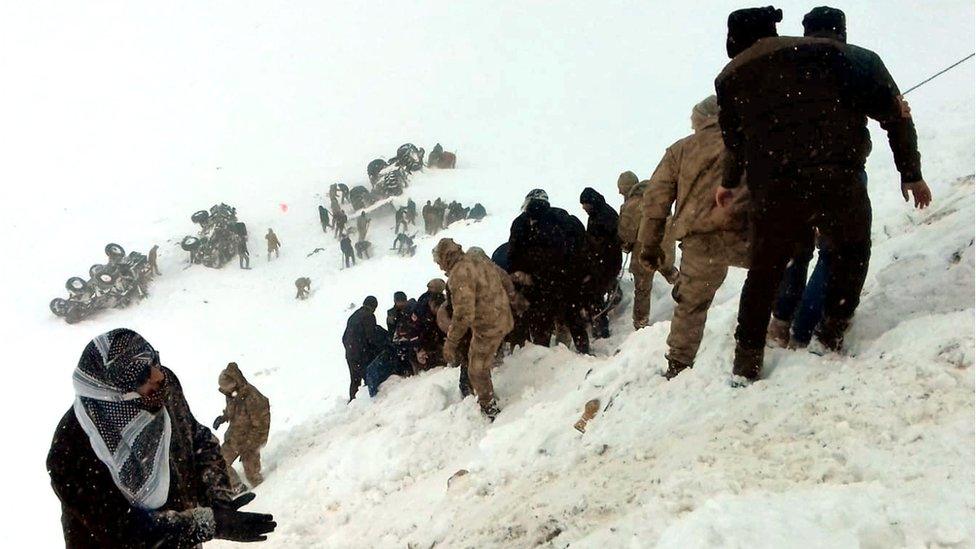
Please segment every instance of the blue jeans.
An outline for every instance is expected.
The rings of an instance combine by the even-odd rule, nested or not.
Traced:
[[[787,269],[779,290],[774,312],[775,317],[782,320],[792,321],[792,336],[799,343],[805,345],[810,342],[814,330],[821,318],[823,311],[827,278],[830,262],[830,253],[821,248],[813,272],[807,281],[807,273],[809,261],[795,260]]]

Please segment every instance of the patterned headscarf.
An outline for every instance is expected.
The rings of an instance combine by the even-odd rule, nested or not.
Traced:
[[[87,345],[73,374],[75,394],[74,412],[96,455],[108,468],[115,484],[133,506],[143,509],[157,509],[167,502],[170,481],[169,460],[171,421],[159,395],[154,398],[143,398],[135,390],[149,379],[152,367],[159,365],[159,355],[152,346],[136,332],[126,329],[117,329],[98,336]]]

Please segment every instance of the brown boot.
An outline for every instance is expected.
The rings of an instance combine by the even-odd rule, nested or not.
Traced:
[[[678,361],[666,356],[668,363],[668,369],[663,375],[667,380],[671,380],[683,371],[692,368],[694,364],[686,364]]]
[[[839,352],[843,346],[844,336],[850,324],[850,319],[844,319],[828,317],[825,316],[816,327],[814,333],[815,343],[809,346],[809,351],[815,354],[822,355],[831,352]]]
[[[756,349],[747,349],[737,344],[733,364],[732,381],[732,385],[738,387],[745,386],[759,379],[763,365],[764,351],[763,347]]]
[[[777,347],[785,348],[789,345],[790,339],[790,330],[791,322],[779,319],[772,315],[767,330],[766,346],[773,348]]]

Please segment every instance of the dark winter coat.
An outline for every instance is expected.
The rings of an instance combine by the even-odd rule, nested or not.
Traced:
[[[581,204],[590,205],[592,210],[588,215],[586,230],[586,270],[591,278],[588,284],[590,290],[598,295],[609,290],[620,271],[622,264],[622,251],[618,231],[619,217],[615,209],[608,205],[603,195],[588,186],[582,193],[580,199]]]
[[[47,467],[53,488],[62,505],[62,521],[66,547],[73,549],[117,547],[133,548],[152,547],[182,548],[195,546],[212,538],[214,531],[212,513],[207,509],[217,502],[226,502],[232,499],[225,461],[221,454],[218,441],[211,431],[196,421],[188,406],[178,379],[172,371],[163,368],[168,381],[165,407],[172,423],[172,434],[170,446],[170,488],[167,503],[158,510],[147,511],[132,507],[115,484],[107,467],[95,455],[88,437],[71,408],[62,418],[56,430],[47,459]]]
[[[532,223],[528,212],[523,212],[513,221],[510,232],[508,258],[510,272],[522,271],[532,276],[534,285],[529,289],[530,301],[538,300],[541,294],[548,298],[554,296],[569,296],[578,291],[581,281],[585,235],[585,230],[579,219],[560,208],[546,207]]]
[[[355,252],[350,238],[348,236],[344,236],[340,241],[340,248],[342,252],[345,256],[354,256]]]
[[[911,118],[902,117],[898,89],[881,60],[872,52],[829,39],[815,38],[772,37],[763,39],[734,58],[717,77],[715,84],[720,111],[719,120],[730,158],[722,184],[730,188],[738,186],[743,170],[747,174],[751,191],[755,185],[767,180],[788,181],[806,173],[828,169],[855,172],[862,170],[872,146],[866,125],[868,117],[877,120],[886,131],[902,182],[921,180],[920,160],[915,129]]]
[[[389,309],[388,308],[386,320],[387,328],[391,338],[395,338],[398,328],[398,327],[403,320],[409,317],[411,308],[413,303],[408,302],[407,305],[403,309],[399,309],[395,306]]]
[[[347,359],[350,363],[365,366],[370,362],[377,352],[377,348],[382,344],[376,340],[376,331],[377,327],[374,311],[363,305],[349,317],[342,339]]]
[[[320,220],[323,229],[328,229],[331,225],[328,210],[323,206],[320,205],[318,208],[319,212]]]

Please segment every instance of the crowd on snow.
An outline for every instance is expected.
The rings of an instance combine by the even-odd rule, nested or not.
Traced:
[[[783,12],[770,7],[738,10],[729,15],[727,51],[731,60],[715,81],[716,93],[693,106],[692,133],[671,145],[647,181],[627,171],[617,179],[624,203],[619,214],[591,187],[579,196],[588,224],[550,203],[543,189],[530,191],[506,241],[492,255],[444,237],[433,250],[433,258],[447,280],[435,278],[415,301],[398,291],[383,328],[376,324],[377,298],[369,296],[349,319],[343,338],[351,378],[349,400],[354,399],[364,377],[371,391],[390,373],[408,375],[438,365],[459,365],[461,393],[473,393],[489,419],[499,414],[490,371],[505,350],[527,343],[549,345],[554,337],[588,354],[590,337],[608,336],[607,312],[619,298],[617,283],[623,252],[632,252],[628,269],[635,277],[634,328],[647,325],[651,282],[656,272],[673,285],[674,308],[664,374],[669,380],[694,365],[710,303],[731,266],[749,269],[740,300],[732,381],[739,387],[761,377],[765,345],[809,346],[818,352],[838,352],[858,304],[870,256],[871,211],[863,166],[871,149],[866,119],[876,119],[887,133],[905,200],[926,208],[932,197],[922,177],[911,112],[877,54],[847,43],[845,14],[833,8],[816,8],[803,18],[805,37],[779,37],[775,31]],[[163,366],[159,353],[139,334],[119,328],[99,336],[87,345],[74,372],[75,402],[58,425],[47,462],[52,485],[62,504],[65,541],[69,547],[191,547],[211,539],[261,541],[277,526],[270,515],[240,511],[253,498],[230,465],[240,457],[248,484],[261,483],[260,452],[270,426],[270,406],[233,363],[217,379],[228,406],[212,426],[231,423],[222,448],[213,433],[193,418],[174,372]],[[806,271],[816,249],[818,260],[809,284]],[[675,243],[681,248],[680,264],[675,269]]]

